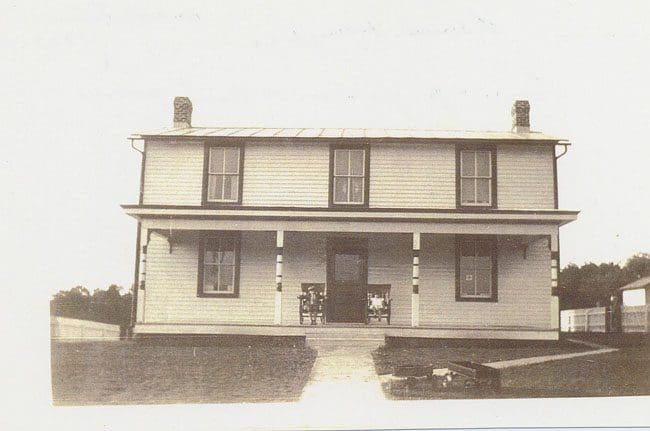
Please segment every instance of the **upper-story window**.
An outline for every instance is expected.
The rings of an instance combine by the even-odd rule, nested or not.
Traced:
[[[225,146],[209,145],[206,150],[206,166],[204,184],[204,202],[209,204],[212,203],[241,203],[242,170],[243,166],[243,146]]]
[[[368,202],[368,174],[369,150],[367,146],[361,147],[333,147],[331,151],[331,180],[330,203],[335,206],[341,205],[360,206],[367,206]]]
[[[459,168],[459,179],[458,183],[459,191],[459,205],[470,207],[496,207],[496,171],[494,150],[488,149],[460,149],[458,158]]]

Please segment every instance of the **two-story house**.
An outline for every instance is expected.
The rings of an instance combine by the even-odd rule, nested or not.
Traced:
[[[307,327],[299,324],[297,297],[307,283],[325,286],[329,319],[323,328],[364,322],[368,288],[379,285],[390,291],[392,320],[381,324],[387,336],[556,340],[558,336],[557,283],[559,260],[559,227],[576,219],[578,212],[558,210],[557,158],[565,153],[569,142],[529,129],[529,102],[517,100],[512,109],[513,129],[503,132],[375,129],[195,127],[191,123],[192,103],[184,96],[174,99],[174,128],[154,133],[134,135],[130,139],[143,144],[139,203],[122,207],[138,221],[134,334],[221,334],[304,335]]]

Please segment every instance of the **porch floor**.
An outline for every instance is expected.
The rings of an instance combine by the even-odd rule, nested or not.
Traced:
[[[359,323],[341,323],[309,325],[256,325],[234,324],[189,324],[139,323],[134,330],[135,335],[148,334],[170,334],[181,335],[186,334],[209,335],[295,336],[310,338],[371,339],[383,339],[387,337],[457,339],[494,339],[517,340],[559,340],[559,330],[528,327],[500,326],[481,327],[437,326],[424,325],[415,327],[411,326],[393,324],[389,325],[382,322],[368,325]]]

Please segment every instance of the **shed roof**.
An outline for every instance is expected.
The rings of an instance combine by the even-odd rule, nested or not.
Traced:
[[[642,288],[646,288],[650,286],[650,276],[648,276],[639,279],[633,282],[619,288],[620,291],[636,289]]]
[[[489,131],[444,130],[422,129],[353,128],[272,128],[250,127],[190,127],[184,128],[166,129],[154,132],[134,134],[130,137],[134,139],[157,137],[175,137],[194,138],[217,137],[240,138],[315,139],[356,139],[374,140],[389,139],[393,140],[406,139],[445,140],[519,141],[524,142],[558,142],[569,143],[562,139],[534,131],[524,133]]]

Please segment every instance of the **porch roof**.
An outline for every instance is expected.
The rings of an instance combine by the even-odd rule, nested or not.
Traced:
[[[350,211],[321,208],[220,208],[138,205],[123,205],[125,212],[146,224],[150,228],[162,228],[188,230],[199,229],[317,231],[329,231],[408,232],[458,233],[476,231],[484,233],[525,234],[546,234],[577,218],[578,211],[542,210],[492,210],[480,212],[465,212],[453,210],[366,209],[362,211]]]

